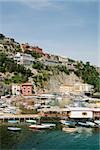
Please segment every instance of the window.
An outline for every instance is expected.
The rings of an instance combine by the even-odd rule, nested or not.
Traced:
[[[86,116],[88,114],[85,112],[83,112],[82,115]]]

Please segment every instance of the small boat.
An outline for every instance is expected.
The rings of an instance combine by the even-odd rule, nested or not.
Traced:
[[[8,123],[19,123],[19,120],[8,120]]]
[[[26,120],[27,123],[36,123],[38,121],[31,119]]]
[[[78,125],[84,127],[89,127],[90,125],[84,122],[78,122]]]
[[[76,124],[76,122],[71,121],[61,120],[60,122],[64,125],[71,126],[75,126]]]
[[[53,123],[43,123],[41,124],[49,127],[55,127],[57,125]]]
[[[51,127],[46,125],[40,124],[41,125],[37,124],[33,124],[35,125],[30,125],[29,128],[36,129],[49,129]]]
[[[13,131],[21,131],[21,128],[15,127],[8,127],[8,130]]]
[[[93,122],[88,121],[85,123],[91,127],[96,127],[96,124]]]
[[[95,120],[94,122],[99,125],[100,125],[100,120]]]
[[[66,127],[62,128],[62,130],[69,133],[76,132],[77,130],[77,128],[69,128]]]

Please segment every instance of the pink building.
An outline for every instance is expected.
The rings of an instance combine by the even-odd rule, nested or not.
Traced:
[[[25,83],[23,84],[22,85],[22,89],[21,87],[22,91],[22,95],[27,96],[33,95],[32,94],[32,84],[30,83]]]

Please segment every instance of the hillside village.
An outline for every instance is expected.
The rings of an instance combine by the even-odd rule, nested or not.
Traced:
[[[18,43],[12,38],[7,37],[1,33],[0,36],[0,90],[0,94],[1,98],[0,107],[1,112],[9,113],[35,113],[38,107],[44,108],[48,106],[60,107],[64,107],[67,105],[71,106],[78,105],[89,107],[100,107],[100,99],[94,97],[100,96],[99,92],[100,92],[99,86],[100,80],[100,68],[93,66],[88,62],[84,63],[81,61],[76,61],[67,57],[63,57],[56,55],[46,53],[43,49],[37,46],[31,46],[27,43],[23,44]]]

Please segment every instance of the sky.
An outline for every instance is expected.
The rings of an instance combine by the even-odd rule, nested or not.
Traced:
[[[88,61],[92,64],[95,65],[100,66],[100,31],[99,27],[100,23],[100,1],[98,0],[0,0],[0,33],[2,33],[9,37],[15,38],[16,41],[22,43],[30,43],[28,44],[38,46],[44,49],[45,52],[71,58],[71,59],[80,60],[84,61],[84,62]]]

